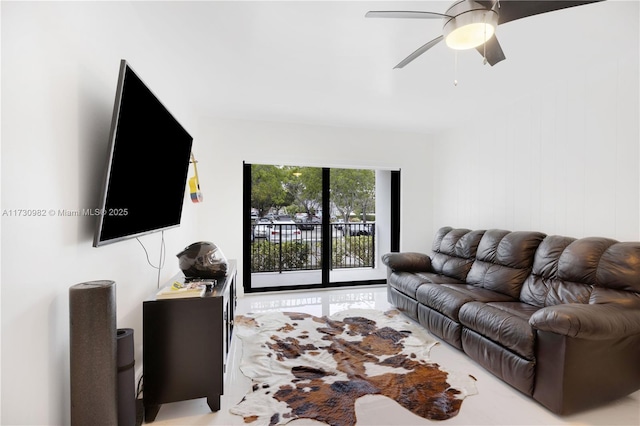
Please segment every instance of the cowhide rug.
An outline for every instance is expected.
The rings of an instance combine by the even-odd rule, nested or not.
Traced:
[[[347,310],[328,317],[318,317],[303,313],[275,312],[237,316],[235,334],[242,339],[243,354],[240,365],[241,371],[252,380],[253,388],[238,404],[230,409],[231,413],[243,416],[245,423],[253,425],[282,425],[299,418],[309,418],[332,425],[356,425],[355,401],[363,395],[382,395],[392,399],[405,408],[418,415],[430,420],[445,420],[457,414],[465,397],[476,393],[475,378],[445,371],[439,365],[429,361],[429,351],[436,342],[420,327],[403,318],[398,311]]]

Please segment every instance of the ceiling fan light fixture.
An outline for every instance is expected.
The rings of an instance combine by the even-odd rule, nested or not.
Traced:
[[[495,32],[495,27],[489,24],[481,23],[471,23],[454,30],[447,36],[445,40],[448,47],[455,50],[462,50],[471,49],[481,45],[491,38]]]
[[[493,9],[486,9],[476,2],[469,0],[464,0],[456,3],[446,11],[446,15],[453,17],[444,21],[443,30],[443,35],[446,43],[449,48],[457,50],[463,50],[475,48],[481,45],[491,38],[495,34],[495,30],[498,24],[498,13]]]

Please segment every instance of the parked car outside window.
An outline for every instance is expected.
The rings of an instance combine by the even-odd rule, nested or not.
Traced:
[[[253,232],[254,238],[266,238],[270,230],[270,222],[266,222],[268,223],[260,223],[255,226]]]
[[[365,236],[372,235],[374,231],[374,224],[370,223],[351,223],[346,225],[346,229],[347,235],[354,236]]]
[[[278,243],[292,241],[302,241],[302,236],[301,231],[297,228],[296,223],[292,221],[277,221],[270,225],[269,231],[267,234],[267,238],[269,242],[274,243]]]
[[[336,230],[342,230],[344,226],[344,222],[345,223],[343,219],[337,219],[332,222]]]
[[[271,225],[273,222],[266,217],[262,217],[257,220],[256,224],[253,228],[253,235],[252,233],[253,238],[266,238],[268,233],[270,232]]]
[[[296,221],[299,230],[311,230],[315,229],[315,226],[321,224],[321,219],[315,216],[311,216],[313,217],[307,217],[297,220]]]

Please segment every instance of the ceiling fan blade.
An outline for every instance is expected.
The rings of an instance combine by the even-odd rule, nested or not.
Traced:
[[[443,39],[442,35],[428,42],[419,48],[402,61],[395,66],[394,69],[398,69],[402,68],[411,62],[424,53]]]
[[[477,51],[486,58],[487,62],[492,66],[506,58],[499,43],[495,35],[493,37],[484,43],[484,45],[481,45],[476,48]]]
[[[447,15],[433,12],[407,11],[370,11],[365,14],[365,17],[370,18],[395,18],[418,19],[438,19],[445,18],[451,16]]]
[[[579,6],[602,1],[602,0],[570,1],[547,1],[511,0],[500,0],[495,7],[499,15],[498,25],[500,25],[515,20],[535,15],[572,7]],[[489,10],[495,5],[495,0],[476,0],[477,3],[481,4]]]

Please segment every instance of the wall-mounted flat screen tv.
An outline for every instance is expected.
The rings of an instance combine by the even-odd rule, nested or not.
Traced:
[[[98,209],[98,221],[93,243],[95,247],[179,226],[181,221],[191,150],[193,139],[189,134],[152,92],[126,61],[121,60],[111,127],[106,172]]]

